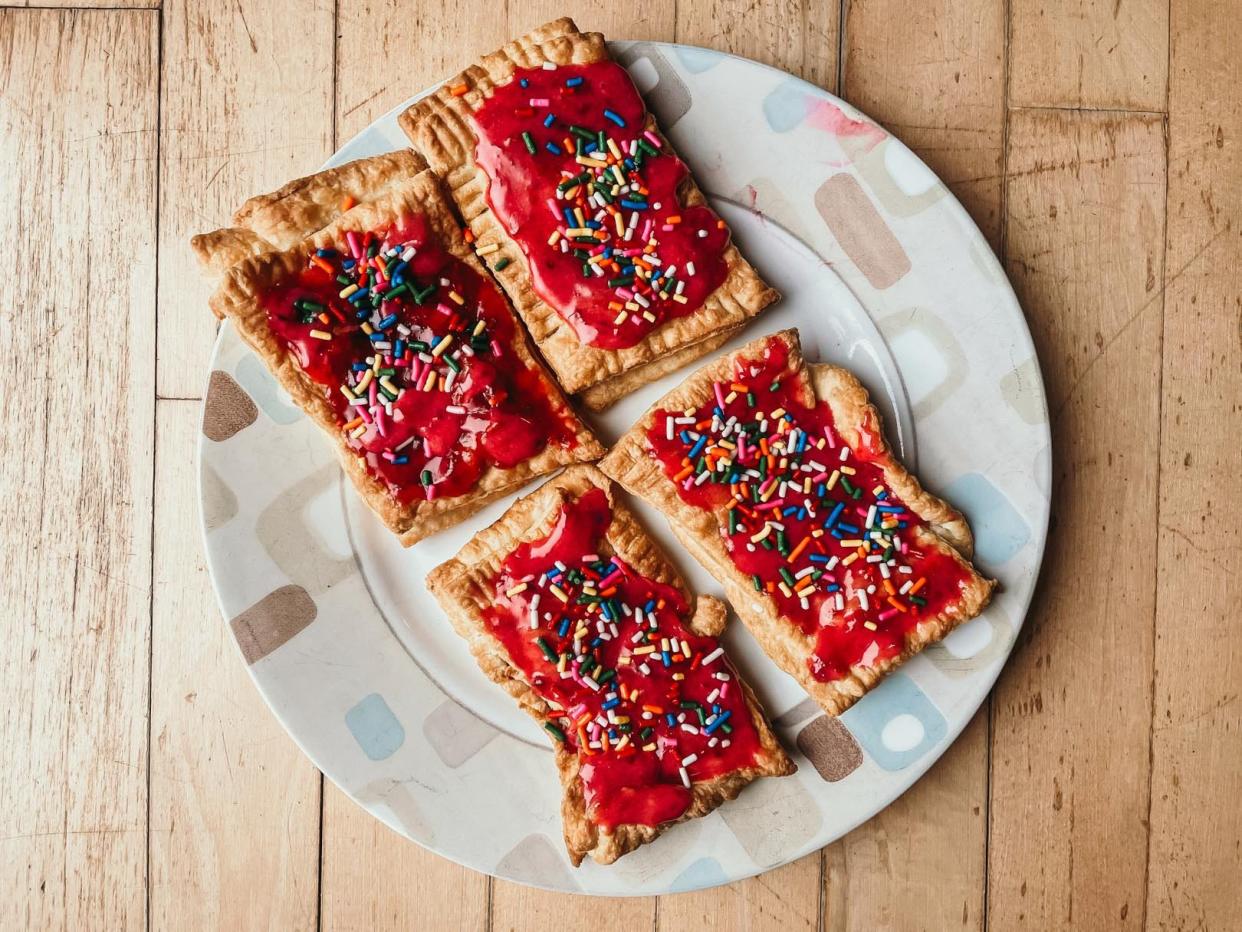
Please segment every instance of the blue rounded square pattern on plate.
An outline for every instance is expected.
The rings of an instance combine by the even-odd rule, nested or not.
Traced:
[[[874,761],[885,770],[896,771],[906,768],[939,743],[947,733],[947,721],[923,691],[905,674],[893,673],[840,718]]]
[[[381,695],[374,692],[361,700],[347,711],[344,718],[346,725],[367,757],[375,761],[383,760],[393,755],[405,741],[405,730]]]
[[[975,536],[975,551],[979,561],[994,566],[1007,563],[1030,539],[1030,527],[993,483],[981,474],[973,472],[965,474],[954,480],[946,490],[947,499],[966,514]]]
[[[806,118],[808,107],[803,82],[791,77],[773,89],[762,101],[762,110],[770,128],[779,133],[787,132],[798,126]]]
[[[729,878],[717,860],[710,857],[704,857],[697,860],[690,864],[671,882],[670,889],[674,892],[679,892],[710,888],[728,882]]]

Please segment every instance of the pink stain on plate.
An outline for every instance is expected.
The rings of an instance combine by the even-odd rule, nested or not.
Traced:
[[[814,127],[839,138],[854,138],[863,143],[863,151],[868,151],[881,142],[887,136],[883,129],[865,120],[857,120],[850,117],[839,107],[830,101],[816,98],[807,98],[807,122]]]

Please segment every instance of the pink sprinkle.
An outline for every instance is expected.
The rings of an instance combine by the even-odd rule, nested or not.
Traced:
[[[500,345],[497,340],[493,338],[490,344],[493,355],[497,356],[501,356],[501,349]]]
[[[547,107],[550,101],[546,98],[529,98],[529,105],[532,107]]]
[[[835,449],[836,444],[831,429],[825,425],[824,432],[829,449]]]
[[[356,232],[351,230],[346,232],[346,239],[354,259],[360,259],[362,253],[359,239]]]
[[[879,621],[885,621],[897,614],[897,610],[891,608],[881,613],[877,616]]]
[[[659,140],[651,131],[644,131],[645,138],[654,146],[657,148],[662,148],[661,142]]]

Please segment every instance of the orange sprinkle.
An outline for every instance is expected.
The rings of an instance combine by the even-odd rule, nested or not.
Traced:
[[[453,96],[460,97],[467,93],[469,89],[468,85],[464,82],[450,88],[450,91]]]
[[[684,468],[672,478],[675,483],[679,482],[689,476],[694,470],[693,464]]]
[[[920,577],[918,581],[912,585],[908,592],[909,595],[917,594],[920,589],[925,585],[926,581],[925,577]]]
[[[889,594],[894,596],[897,594],[895,589],[890,579],[883,579],[883,585],[886,590]]]
[[[347,211],[357,204],[356,200],[353,196],[347,195],[341,200],[340,209],[343,211]]]
[[[802,552],[806,549],[809,544],[811,539],[808,537],[804,537],[798,544],[790,554],[787,559],[787,562],[793,563]]]
[[[330,275],[335,275],[335,271],[330,263],[322,257],[316,255],[311,257],[312,262]]]
[[[894,608],[904,613],[908,612],[908,608],[902,603],[894,598],[889,597],[886,601]]]

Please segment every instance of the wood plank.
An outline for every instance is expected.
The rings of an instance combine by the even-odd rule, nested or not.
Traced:
[[[1010,121],[1007,238],[1008,270],[1024,306],[1043,368],[1052,416],[1054,443],[1052,526],[1039,590],[1016,651],[994,694],[989,901],[992,928],[1136,928],[1142,923],[1149,772],[1159,412],[1165,173],[1162,117],[1059,111],[1014,111]]]
[[[1014,0],[1009,4],[1011,20],[1010,63],[1010,105],[1162,111],[1166,105],[1169,11],[1168,0]]]
[[[1242,212],[1242,81],[1236,20],[1224,25],[1220,5],[1199,1],[1173,4],[1170,88],[1168,210],[1161,443],[1159,562],[1155,654],[1156,663],[1147,924],[1150,929],[1231,927],[1242,913],[1242,746],[1242,652],[1231,607],[1242,599],[1242,473],[1237,438],[1242,426],[1242,348],[1239,343],[1237,270],[1242,264],[1237,224]]]
[[[5,467],[0,477],[4,532],[12,546],[0,549],[0,600],[7,622],[0,643],[0,800],[0,928],[79,929],[100,923],[140,929],[146,921],[147,729],[152,457],[149,441],[154,415],[154,366],[158,16],[148,12],[72,12],[3,10],[0,17],[0,202],[10,206],[9,223],[21,232],[18,261],[0,281],[0,339],[11,355],[5,378],[13,402],[0,411]]]
[[[655,926],[657,898],[605,898],[549,893],[513,883],[496,880],[493,884],[490,929],[494,932],[542,932],[549,929],[579,930],[598,929],[602,932],[627,932],[650,929]],[[668,903],[670,898],[659,898],[660,906]]]
[[[108,9],[123,9],[127,10],[158,9],[161,0],[6,0],[5,7],[21,9]]]
[[[816,930],[819,919],[819,891],[822,868],[822,852],[815,852],[795,862],[747,880],[699,892],[659,897],[657,930],[709,929],[726,932],[756,929]]]
[[[762,0],[743,2],[739,0],[699,0],[677,5],[676,41],[725,51],[771,65],[832,91],[837,88],[839,34],[841,4],[833,2]]]
[[[157,409],[152,629],[150,910],[152,928],[314,929],[318,906],[319,774],[267,709],[251,683],[234,640],[214,601],[203,557],[195,449],[202,415],[199,401],[159,401]]]
[[[703,0],[699,2],[676,4],[676,42],[721,50],[778,67],[828,89],[836,89],[839,16],[839,4],[803,2],[791,4],[763,0],[757,3],[744,3],[733,0]],[[776,927],[794,929],[816,929],[819,919],[819,892],[823,868],[821,853],[816,853],[784,867],[741,882],[705,891],[659,898],[657,927],[662,930],[693,928],[738,929]]]
[[[534,928],[540,919],[570,926],[590,921],[602,906],[592,899],[543,893],[500,881],[490,881],[426,852],[391,832],[329,786],[325,796],[323,840],[323,927],[349,928],[374,923],[400,927],[475,927],[486,922],[489,899],[492,928]],[[565,13],[564,6],[548,2],[525,5],[509,16],[463,16],[461,9],[420,9],[418,16],[392,16],[390,4],[370,0],[340,8],[337,98],[339,140],[347,140],[406,97],[442,79],[514,36]],[[620,36],[642,38],[672,34],[671,6],[621,16],[616,7],[599,2],[573,8],[580,28],[601,30]],[[618,901],[613,908],[618,918],[651,926],[656,902],[651,898]],[[353,49],[377,47],[384,55],[351,55]],[[368,890],[385,890],[381,902],[370,902]],[[404,49],[418,49],[412,58],[399,53]],[[412,869],[421,882],[409,884]]]
[[[329,781],[324,781],[322,901],[321,924],[322,930],[391,929],[482,929],[486,928],[489,878],[439,857],[394,833],[353,801]]]
[[[963,202],[995,248],[1000,243],[1004,122],[1004,15],[1001,7],[983,0],[964,4],[947,0],[915,5],[892,1],[847,5],[842,94],[890,129],[927,162]],[[824,928],[983,928],[985,877],[988,726],[986,705],[936,766],[892,806],[825,851]]]
[[[915,5],[898,0],[847,5],[842,96],[889,129],[924,160],[963,203],[995,249],[1000,243],[1005,90],[1005,20],[1003,6],[987,0],[930,0]]]
[[[982,708],[955,743],[918,783],[885,810],[825,851],[823,930],[878,929],[983,929],[986,873],[987,711]]]
[[[187,243],[190,235],[228,223],[235,208],[248,197],[315,170],[332,151],[333,8],[316,0],[283,0],[278,5],[259,0],[168,0],[164,8],[161,120],[158,389],[161,397],[200,397],[204,388],[216,324],[205,303],[212,287],[201,279]]]

